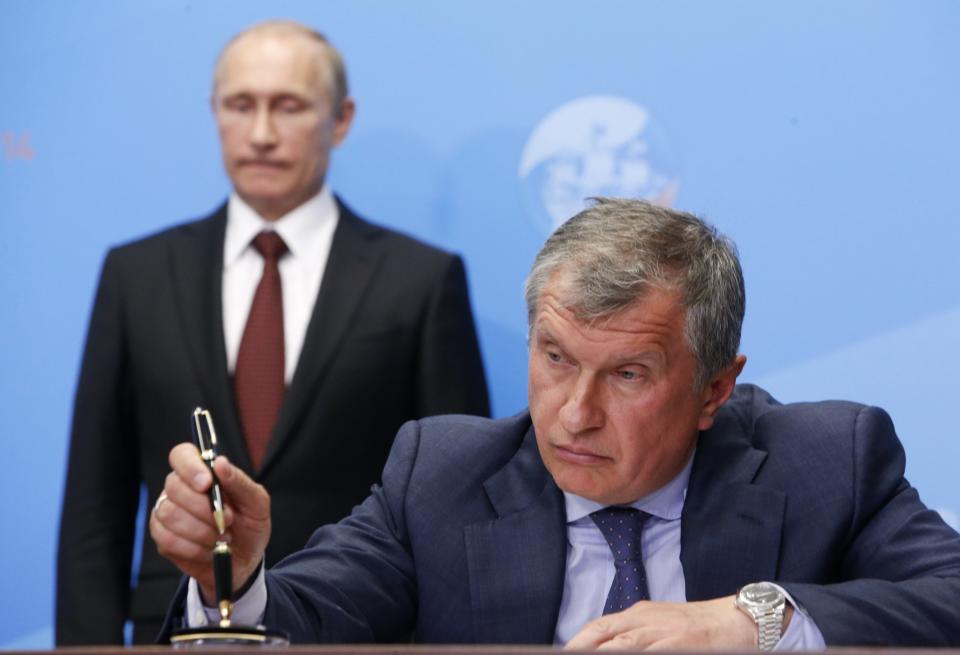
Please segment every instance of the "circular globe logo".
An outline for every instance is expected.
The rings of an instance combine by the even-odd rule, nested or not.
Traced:
[[[563,104],[545,117],[532,132],[523,149],[519,169],[522,197],[527,214],[543,232],[548,234],[569,218],[583,209],[591,196],[609,196],[641,198],[666,206],[672,205],[679,189],[678,167],[670,151],[663,133],[645,108],[626,99],[614,96],[586,96]]]

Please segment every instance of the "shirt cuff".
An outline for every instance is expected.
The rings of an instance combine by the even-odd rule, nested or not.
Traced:
[[[243,595],[235,600],[231,617],[231,622],[242,625],[256,626],[262,622],[265,611],[267,596],[267,591],[265,581],[265,567],[261,564],[256,577]],[[209,625],[218,625],[220,618],[219,610],[215,607],[208,607],[203,604],[197,581],[191,577],[188,584],[185,615],[185,622],[189,628],[203,627]]]
[[[785,589],[778,585],[772,585],[783,593],[787,601],[795,609],[788,627],[773,650],[778,651],[794,651],[803,650],[814,651],[825,650],[826,646],[822,634],[811,617],[793,598]]]

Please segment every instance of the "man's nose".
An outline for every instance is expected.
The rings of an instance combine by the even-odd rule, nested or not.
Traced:
[[[260,149],[275,146],[277,142],[277,134],[273,119],[269,108],[265,107],[259,107],[256,111],[253,125],[250,136],[250,140],[253,146]]]
[[[587,374],[579,375],[559,413],[559,420],[564,430],[573,435],[602,427],[606,416],[602,408],[601,390],[595,380]]]

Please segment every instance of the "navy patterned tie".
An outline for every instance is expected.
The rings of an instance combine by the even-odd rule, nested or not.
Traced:
[[[613,553],[616,573],[603,610],[604,615],[626,609],[640,600],[648,600],[649,596],[642,556],[641,537],[642,525],[649,515],[637,509],[626,507],[611,506],[589,514],[602,533]]]

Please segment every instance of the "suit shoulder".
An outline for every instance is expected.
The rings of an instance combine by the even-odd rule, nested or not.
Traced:
[[[738,384],[727,403],[721,409],[722,413],[733,417],[746,427],[750,427],[761,421],[784,422],[815,422],[820,421],[845,423],[853,419],[868,406],[860,403],[843,400],[829,400],[809,402],[782,403],[761,387],[751,384]]]
[[[113,246],[108,250],[107,261],[125,262],[130,261],[135,263],[146,257],[151,257],[163,252],[171,245],[185,238],[205,233],[215,233],[218,229],[222,230],[225,219],[225,207],[222,207],[212,214],[204,217],[191,219],[169,226],[160,229],[154,232]]]
[[[438,246],[430,244],[419,238],[396,229],[376,223],[358,215],[341,202],[342,216],[341,220],[351,223],[368,238],[378,242],[390,256],[395,258],[440,266],[447,266],[452,259],[460,257]]]
[[[416,468],[430,477],[441,477],[453,484],[461,484],[469,480],[483,480],[502,467],[518,453],[531,427],[529,412],[524,411],[514,416],[500,419],[493,419],[464,415],[445,415],[426,418],[407,425],[415,425],[418,438],[416,449]]]
[[[778,431],[782,433],[793,434],[798,438],[814,441],[825,440],[834,440],[842,436],[852,436],[858,421],[865,412],[887,415],[883,410],[855,402],[838,400],[826,400],[824,401],[790,403],[772,409],[760,417],[757,423],[758,432]]]
[[[858,429],[870,434],[888,433],[893,435],[893,425],[889,416],[883,409],[845,400],[827,400],[811,402],[780,403],[764,390],[753,385],[739,385],[724,410],[738,421],[754,446],[769,451],[822,449],[847,452],[852,446],[852,440]]]
[[[480,451],[503,451],[508,455],[516,451],[531,426],[530,414],[526,410],[510,417],[493,419],[469,415],[443,415],[424,418],[419,420],[422,447],[431,448],[443,448],[461,452],[468,457]]]

